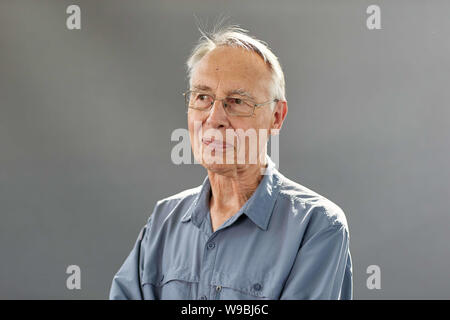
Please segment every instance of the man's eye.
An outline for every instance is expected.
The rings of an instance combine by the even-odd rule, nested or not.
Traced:
[[[238,98],[232,98],[232,102],[235,104],[239,105],[243,103],[243,100]]]
[[[197,99],[202,101],[207,99],[209,97],[206,95],[199,95],[197,98]]]

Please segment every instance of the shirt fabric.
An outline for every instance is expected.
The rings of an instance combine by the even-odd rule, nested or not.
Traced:
[[[272,160],[267,156],[268,165],[264,176],[253,194],[239,211],[213,232],[209,207],[211,187],[207,176],[201,186],[158,201],[127,258],[113,279],[109,299],[172,299],[189,300],[193,299],[246,300],[269,299],[352,299],[353,288],[352,279],[352,261],[349,248],[349,230],[344,212],[334,203],[313,191],[288,179],[277,170]]]

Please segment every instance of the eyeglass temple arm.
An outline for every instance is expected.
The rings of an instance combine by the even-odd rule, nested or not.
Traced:
[[[263,103],[255,104],[254,103],[254,107],[258,107],[268,104],[268,103],[277,102],[280,100],[278,99],[274,99]]]

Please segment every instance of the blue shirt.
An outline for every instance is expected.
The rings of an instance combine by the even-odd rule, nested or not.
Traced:
[[[179,299],[183,300],[200,299],[242,300],[263,299],[352,299],[352,263],[349,247],[349,230],[344,212],[334,203],[311,190],[284,177],[276,168],[271,159],[267,156],[268,162],[266,173],[252,196],[239,211],[213,232],[209,208],[211,189],[207,176],[202,185],[157,202],[153,212],[141,232],[131,252],[113,279],[109,299]]]

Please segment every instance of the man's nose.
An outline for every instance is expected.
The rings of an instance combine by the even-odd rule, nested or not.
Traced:
[[[227,126],[228,122],[228,118],[222,103],[223,102],[219,100],[215,100],[213,105],[210,110],[207,121],[211,126],[216,128],[222,126]]]

